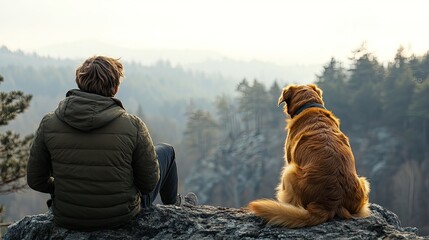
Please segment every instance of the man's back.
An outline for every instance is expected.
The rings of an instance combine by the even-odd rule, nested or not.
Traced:
[[[53,211],[56,223],[61,226],[80,229],[90,229],[105,226],[114,226],[125,222],[132,218],[140,209],[140,199],[136,188],[133,182],[133,171],[132,167],[133,153],[137,143],[138,126],[134,119],[124,111],[118,103],[111,98],[83,92],[73,89],[69,96],[61,102],[57,110],[53,113],[46,115],[41,124],[41,136],[44,140],[39,144],[44,144],[50,156],[55,186],[53,200]],[[32,151],[33,157],[38,154],[45,154],[42,152]],[[28,178],[32,177],[30,172]]]

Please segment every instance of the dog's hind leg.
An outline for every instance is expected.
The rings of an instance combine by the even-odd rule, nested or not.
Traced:
[[[366,178],[364,177],[359,177],[360,189],[358,189],[362,192],[362,196],[360,200],[357,212],[353,215],[356,217],[368,217],[371,213],[369,209],[369,199],[370,185]]]
[[[292,163],[293,164],[288,164],[283,170],[280,182],[277,188],[276,187],[277,192],[276,196],[278,201],[286,203],[289,203],[296,206],[301,205],[301,200],[298,195],[295,191],[294,186],[296,186],[295,182],[296,178],[297,165],[296,167],[296,165]]]
[[[349,189],[346,193],[348,197],[345,203],[344,207],[351,213],[353,217],[361,218],[368,217],[371,213],[369,209],[369,196],[370,186],[368,181],[363,177],[358,177],[353,185],[354,187]]]

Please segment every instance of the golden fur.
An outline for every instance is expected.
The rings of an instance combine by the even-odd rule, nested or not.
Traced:
[[[348,139],[339,129],[339,120],[327,109],[312,107],[306,109],[292,118],[287,120],[287,129],[288,133],[284,148],[285,152],[285,164],[277,190],[277,201],[268,199],[260,199],[252,202],[247,206],[253,213],[265,219],[269,224],[292,228],[296,228],[316,225],[327,221],[336,216],[347,219],[354,217],[366,217],[370,215],[369,206],[369,182],[363,177],[358,177],[355,167],[355,160]],[[278,104],[285,102],[284,112],[293,116],[299,108],[306,104],[313,103],[323,104],[322,91],[314,84],[307,85],[291,85],[283,89]]]

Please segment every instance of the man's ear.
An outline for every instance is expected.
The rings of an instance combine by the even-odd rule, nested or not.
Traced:
[[[284,88],[283,89],[278,100],[278,106],[280,106],[280,104],[284,102],[288,105],[290,104],[290,101],[294,91],[295,91],[296,87],[297,86],[291,85],[288,86]]]
[[[318,87],[316,86],[318,85],[312,84],[311,84],[306,85],[310,87],[320,96],[318,97],[322,97],[323,91]]]

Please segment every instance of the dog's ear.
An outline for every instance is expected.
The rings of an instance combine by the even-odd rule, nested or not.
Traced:
[[[278,100],[278,106],[280,106],[280,104],[284,102],[288,105],[290,104],[290,101],[294,91],[295,91],[296,87],[297,86],[291,85],[288,86],[284,88],[283,89]]]
[[[307,86],[311,87],[319,96],[320,97],[322,97],[323,92],[317,85],[313,84],[308,84]]]

